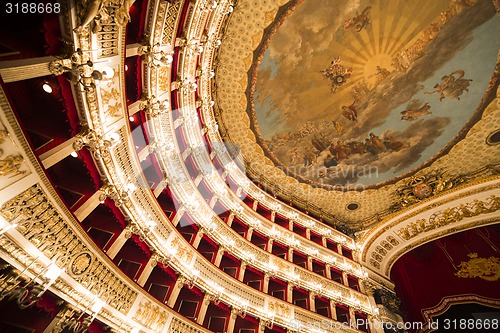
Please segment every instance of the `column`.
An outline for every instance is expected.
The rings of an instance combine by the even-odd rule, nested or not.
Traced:
[[[268,239],[267,250],[267,252],[272,253],[273,241],[273,239]]]
[[[0,62],[0,74],[2,78],[5,83],[14,82],[44,76],[53,75],[49,69],[49,63],[57,59],[52,56],[46,56],[48,57],[43,57],[5,61]]]
[[[167,304],[170,308],[173,308],[177,300],[179,294],[181,290],[184,285],[182,279],[183,278],[178,278],[169,297]]]
[[[216,203],[218,198],[217,197],[215,194],[211,199],[209,203],[210,208],[212,208],[213,209]]]
[[[344,271],[342,271],[342,276],[343,284],[347,286],[349,286],[348,281],[347,273]]]
[[[337,320],[336,307],[335,301],[331,299],[330,300],[329,305],[330,303],[330,309],[331,317],[333,320]]]
[[[101,203],[100,201],[100,197],[102,193],[101,191],[97,191],[74,212],[74,214],[79,221],[81,222]]]
[[[198,186],[201,182],[203,178],[203,175],[202,174],[198,174],[194,180],[193,183],[196,185],[194,186]]]
[[[316,312],[315,305],[315,293],[313,291],[309,291],[309,310],[313,312]]]
[[[309,256],[307,256],[306,269],[310,270],[311,272],[312,270],[312,258]]]
[[[262,290],[262,292],[267,294],[268,292],[270,276],[266,273],[264,276]]]
[[[198,248],[200,242],[203,237],[204,233],[203,229],[199,229],[194,240],[192,245],[194,248]]]
[[[156,266],[157,264],[157,259],[155,255],[152,255],[148,263],[141,273],[137,281],[137,282],[140,286],[144,287],[145,284],[151,273]]]
[[[329,264],[325,264],[325,276],[327,279],[331,279],[331,266]]]
[[[70,155],[76,149],[72,145],[79,139],[76,137],[72,137],[72,138],[64,142],[44,153],[39,156],[40,159],[44,167],[47,169],[52,166],[59,162]]]
[[[164,178],[157,186],[153,191],[154,195],[158,198],[159,196],[166,187],[166,181]]]
[[[249,241],[250,241],[253,233],[253,229],[251,226],[247,231],[246,235],[246,239]]]
[[[293,287],[294,285],[290,283],[288,283],[287,286],[287,290],[286,301],[292,303],[293,303]]]
[[[322,245],[323,247],[327,247],[327,241],[326,237],[322,236],[321,240],[322,238]]]
[[[201,305],[198,313],[198,317],[197,317],[196,321],[199,325],[203,325],[203,324],[210,301],[208,294],[205,294]]]
[[[192,149],[188,147],[185,151],[184,149],[184,153],[183,151],[181,155],[182,155],[182,157],[183,160],[184,162],[191,153],[192,151]]]
[[[271,221],[274,222],[275,220],[276,213],[277,212],[273,211],[271,213]]]
[[[238,315],[235,309],[232,309],[231,312],[228,325],[227,328],[226,333],[233,333],[234,331],[235,322]]]
[[[354,308],[350,307],[349,308],[349,319],[351,327],[357,328],[355,316],[355,313]]]
[[[125,228],[120,234],[107,251],[105,251],[110,258],[113,259],[117,254],[126,242],[130,236],[130,232],[128,228]]]
[[[234,219],[234,214],[232,213],[228,216],[227,223],[230,228]]]
[[[184,212],[183,210],[179,209],[176,213],[174,217],[171,222],[172,222],[173,226],[176,227],[180,220]]]
[[[243,281],[244,277],[244,276],[246,269],[247,264],[244,262],[242,262],[240,266],[240,268],[239,270],[237,279],[240,281]]]
[[[291,262],[293,262],[293,248],[291,247],[289,247],[288,250],[287,260]]]
[[[253,210],[256,211],[258,206],[258,201],[254,201],[252,207]]]
[[[214,265],[217,267],[219,267],[220,264],[224,253],[226,251],[222,247],[218,249],[215,260],[214,261]]]
[[[306,238],[310,240],[310,234],[311,232],[309,228],[307,228],[306,231]]]

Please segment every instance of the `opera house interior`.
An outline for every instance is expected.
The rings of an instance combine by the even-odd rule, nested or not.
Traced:
[[[34,2],[7,0],[1,3],[0,26],[0,333],[87,332],[174,333],[499,332],[500,316],[500,99],[499,94],[500,0],[39,0]]]

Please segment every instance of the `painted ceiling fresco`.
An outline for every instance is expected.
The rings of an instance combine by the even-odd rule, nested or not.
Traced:
[[[250,94],[253,128],[267,154],[290,174],[301,180],[327,186],[368,187],[393,180],[416,170],[452,145],[480,116],[496,79],[494,75],[500,44],[500,22],[491,1],[460,0],[446,1],[430,0],[408,1],[404,0],[330,1],[304,0],[283,13],[265,39],[254,71]]]

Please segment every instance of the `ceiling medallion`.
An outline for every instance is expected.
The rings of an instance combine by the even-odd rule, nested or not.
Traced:
[[[500,258],[493,257],[485,258],[479,258],[477,253],[472,253],[467,256],[471,259],[465,262],[461,262],[459,266],[459,270],[454,274],[460,278],[480,278],[487,281],[497,281],[500,277]]]

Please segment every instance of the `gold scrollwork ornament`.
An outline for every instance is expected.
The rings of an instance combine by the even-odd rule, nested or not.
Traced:
[[[459,268],[455,275],[461,278],[480,278],[487,281],[497,281],[500,277],[500,259],[492,256],[488,258],[480,258],[477,253],[472,253],[467,256],[471,259],[460,263]]]

